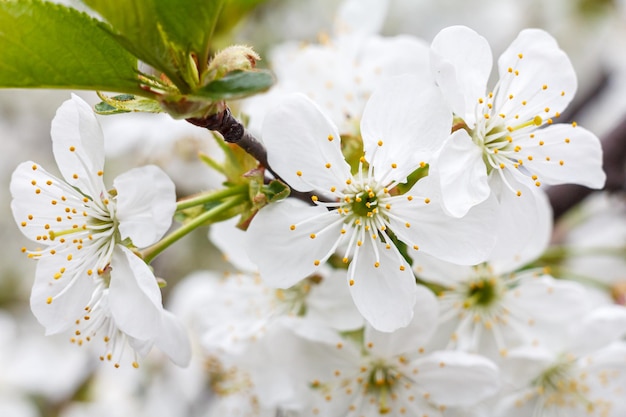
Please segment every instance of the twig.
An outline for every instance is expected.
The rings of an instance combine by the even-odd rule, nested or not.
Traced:
[[[220,133],[226,142],[237,145],[254,158],[269,172],[276,178],[288,185],[270,166],[267,159],[267,152],[262,143],[246,130],[242,123],[237,120],[232,114],[228,107],[224,111],[204,118],[190,118],[186,119],[189,123]],[[292,188],[289,195],[313,205],[312,193],[298,191]]]

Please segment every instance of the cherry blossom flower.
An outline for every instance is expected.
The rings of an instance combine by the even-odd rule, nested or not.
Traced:
[[[423,347],[428,341],[436,326],[437,308],[435,298],[426,288],[420,288],[423,302],[415,307],[414,319],[406,327],[391,333],[379,332],[367,324],[364,333],[362,347],[345,340],[328,338],[325,345],[309,348],[307,359],[312,362],[310,376],[316,378],[308,382],[314,391],[312,403],[304,416],[345,416],[416,415],[440,416],[450,407],[468,407],[496,393],[499,387],[498,367],[484,357],[463,352],[445,351],[426,352]],[[325,365],[317,365],[323,360]]]
[[[621,340],[626,333],[626,309],[621,306],[605,306],[595,310],[561,334],[560,342],[550,346],[528,346],[513,350],[502,366],[503,379],[506,383],[506,387],[494,411],[494,416],[519,417],[525,416],[550,417],[570,416],[615,417],[622,416],[626,411],[626,404],[623,400],[623,392],[626,387],[626,367],[624,360],[626,353],[626,344]]]
[[[550,35],[539,29],[524,29],[498,60],[499,80],[492,91],[486,88],[492,64],[492,55],[487,41],[471,29],[460,25],[443,29],[434,39],[431,48],[432,68],[436,82],[442,90],[455,116],[454,132],[446,141],[434,166],[441,183],[444,203],[448,211],[455,216],[463,216],[470,207],[483,201],[494,191],[498,194],[509,193],[520,196],[543,184],[574,183],[600,189],[606,179],[601,167],[602,153],[598,138],[592,133],[575,124],[556,123],[576,92],[577,82],[574,70],[568,58]]]
[[[137,352],[144,353],[155,343],[176,362],[182,364],[188,361],[189,349],[185,333],[175,317],[163,309],[160,292],[156,279],[148,266],[131,251],[136,247],[145,247],[157,241],[169,228],[175,207],[174,185],[164,172],[154,166],[133,169],[117,177],[113,183],[114,189],[108,192],[102,179],[104,171],[103,135],[97,120],[89,106],[75,95],[57,110],[51,131],[54,155],[63,179],[57,178],[32,161],[20,164],[13,174],[10,187],[13,198],[11,206],[15,220],[23,234],[41,246],[34,250],[21,249],[31,258],[38,260],[35,281],[31,295],[31,309],[48,334],[59,333],[75,327],[73,341],[80,344],[98,334],[106,342],[107,359],[120,359],[127,341]]]
[[[479,206],[462,219],[451,218],[445,214],[439,204],[436,188],[428,178],[422,179],[405,194],[397,195],[395,188],[426,161],[450,130],[450,115],[436,88],[409,75],[392,79],[373,94],[365,109],[361,125],[364,153],[357,171],[353,174],[340,149],[340,138],[336,127],[310,100],[299,94],[287,99],[266,118],[263,135],[268,151],[269,161],[274,170],[297,191],[313,191],[315,206],[299,205],[290,201],[273,204],[261,210],[253,220],[248,230],[248,252],[251,259],[258,264],[262,278],[272,286],[287,288],[315,271],[338,250],[344,253],[339,258],[349,265],[347,278],[352,296],[359,311],[376,329],[390,331],[409,323],[417,297],[415,280],[409,265],[398,247],[397,240],[407,246],[409,253],[419,250],[456,263],[475,264],[484,260],[494,243],[494,237],[483,225],[493,213],[490,205]]]

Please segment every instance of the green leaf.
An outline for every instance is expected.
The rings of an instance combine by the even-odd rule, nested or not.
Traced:
[[[79,11],[52,3],[35,0],[21,0],[17,1],[0,1],[0,87],[22,88],[26,87],[82,89],[114,91],[136,94],[147,94],[139,86],[137,68],[137,60],[123,48],[110,36],[102,23]]]
[[[107,115],[132,112],[141,112],[158,113],[163,112],[163,110],[158,102],[150,99],[127,94],[110,97],[98,92],[98,95],[103,101],[95,105],[95,110],[98,114]]]
[[[198,72],[202,73],[207,66],[209,55],[209,45],[219,15],[226,0],[173,0],[165,1],[153,0],[155,5],[156,13],[159,23],[170,41],[182,48],[185,52],[194,54],[198,61]]]
[[[84,3],[97,12],[114,27],[112,32],[123,46],[142,61],[163,72],[183,93],[187,93],[199,83],[199,74],[206,68],[209,54],[209,43],[219,14],[225,0],[127,0],[123,1],[101,0],[83,0]]]
[[[85,4],[98,13],[111,25],[110,32],[123,47],[142,61],[166,74],[179,88],[185,87],[186,82],[181,78],[179,69],[173,59],[170,46],[158,24],[153,0],[114,1],[110,0],[82,0]]]
[[[209,83],[205,86],[197,90],[192,93],[196,96],[208,98],[212,100],[217,100],[236,99],[245,97],[267,90],[272,86],[274,79],[271,73],[266,70],[256,70],[254,71],[233,71],[224,76],[224,77]]]

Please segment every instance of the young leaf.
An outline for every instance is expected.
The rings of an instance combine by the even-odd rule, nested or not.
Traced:
[[[242,98],[269,89],[272,85],[274,81],[272,74],[266,70],[256,70],[254,71],[233,71],[221,78],[211,82],[192,93],[196,96],[208,98],[214,100],[222,100]]]
[[[109,34],[102,23],[76,10],[52,3],[35,0],[22,0],[18,1],[0,1],[0,87],[19,88],[25,87],[83,89],[114,91],[145,95],[145,91],[140,88],[136,66],[138,61],[117,43]]]

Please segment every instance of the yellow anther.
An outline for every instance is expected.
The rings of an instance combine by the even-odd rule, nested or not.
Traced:
[[[36,189],[35,192],[36,194],[40,194],[41,192],[41,190],[40,189]]]
[[[405,266],[401,265],[400,265],[399,269],[401,270],[399,271],[404,271],[405,270]]]
[[[425,198],[424,201],[425,204],[428,204],[432,201],[428,198]]]
[[[542,87],[543,90],[546,90],[548,87],[547,83],[546,85],[545,83]]]
[[[310,238],[313,239],[317,238],[316,237],[316,234],[312,233],[311,235],[310,233]]]
[[[74,146],[70,146],[69,148],[70,152],[74,152],[75,151],[75,147]]]
[[[91,276],[93,274],[93,270],[89,269],[88,271],[87,269],[87,275]]]
[[[296,229],[296,225],[292,225],[294,224],[290,225],[290,230],[295,230]]]
[[[570,138],[565,138],[564,142],[565,140],[565,143],[570,143]]]
[[[72,259],[72,254],[68,254],[67,259],[69,261],[73,260]]]
[[[300,171],[296,171],[296,175],[300,177],[301,175],[302,177],[302,172]]]
[[[354,285],[354,280],[352,279],[349,280],[349,285],[352,286]]]
[[[353,182],[352,181],[350,178],[346,180],[346,184],[349,185]]]
[[[484,117],[485,119],[489,119],[490,117],[490,115],[486,113],[485,112]]]
[[[21,226],[24,227],[28,226],[27,225],[27,223],[28,222],[25,221],[21,222]]]
[[[525,100],[520,103],[525,106],[527,105],[527,100],[526,102]]]
[[[364,243],[360,240],[358,241],[357,242],[357,246],[360,246],[358,247],[362,246],[362,243]]]
[[[73,179],[78,179],[78,174],[75,173],[72,175]]]
[[[538,115],[533,119],[533,124],[537,125],[535,126],[539,126],[543,123],[543,119]]]
[[[509,74],[510,73],[514,72],[513,71],[513,70],[510,66],[508,69]]]
[[[34,187],[37,183],[36,180],[32,180],[31,183]]]
[[[315,260],[314,263],[315,266],[319,266],[320,262],[319,260]]]
[[[408,197],[407,195],[407,200],[410,201],[414,200],[413,199],[413,196],[409,195]]]
[[[572,121],[572,125],[571,123],[572,127],[577,127],[577,123],[574,121],[573,123]]]
[[[484,100],[481,98],[479,98],[478,101],[480,104],[483,104]]]
[[[515,98],[514,97],[514,95],[513,94],[509,94],[508,98],[511,99]]]
[[[382,146],[383,145],[383,141],[381,140],[380,140],[377,142],[378,146]]]
[[[408,223],[405,223],[405,227],[408,228],[412,227],[411,226],[410,223],[406,222]]]
[[[100,169],[97,173],[98,176],[103,176],[103,171],[101,170]]]
[[[328,135],[327,139],[329,140],[327,141],[332,141],[334,140],[334,136],[332,135]]]
[[[504,119],[505,117],[506,119],[506,115],[504,113],[500,113],[499,116]]]
[[[530,161],[534,160],[533,159],[532,155],[528,155],[527,159]]]
[[[52,297],[48,297],[46,300],[47,305],[48,304],[51,304],[53,300],[53,299]]]
[[[548,156],[547,155],[545,159],[547,160],[545,161],[549,161],[552,159]]]
[[[327,169],[331,168],[331,164],[330,163],[326,163],[325,166]]]
[[[515,152],[519,152],[521,149],[522,148],[518,145],[517,144],[514,148],[514,149]]]
[[[515,75],[518,76],[519,76],[519,71],[517,70],[515,70]]]
[[[530,177],[534,180],[537,180],[538,176],[537,178],[537,175],[532,175],[532,177]]]
[[[522,195],[522,193],[519,189],[516,193],[516,194],[518,197]]]
[[[312,197],[311,195],[311,200],[314,202],[318,201],[318,196],[314,195]]]
[[[493,149],[493,153],[496,154],[500,153],[498,152],[500,151],[496,148],[497,149]]]
[[[37,165],[32,165],[31,169],[32,167],[32,170],[37,170]]]
[[[375,262],[374,265],[375,268],[377,268],[381,265],[380,264],[379,262]]]
[[[397,168],[397,164],[396,163],[392,163],[391,166],[392,169],[396,169]]]
[[[564,161],[562,160],[560,160],[559,163],[562,167],[564,165]]]
[[[424,168],[426,165],[426,163],[422,161],[419,163],[420,168]]]
[[[345,256],[342,260],[343,263],[348,263],[349,259],[346,257]]]
[[[346,232],[346,230],[342,228],[340,232],[341,234],[345,234]]]
[[[504,169],[505,168],[505,164],[504,163],[500,163],[499,165],[500,169]]]
[[[543,146],[545,142],[543,141],[539,141],[539,145],[542,146]]]
[[[536,180],[535,184],[537,187],[541,186],[541,182],[537,181]]]

